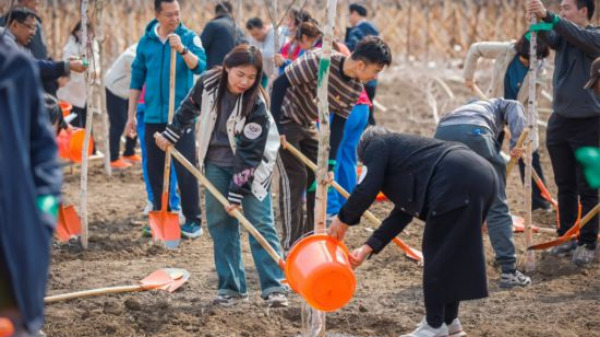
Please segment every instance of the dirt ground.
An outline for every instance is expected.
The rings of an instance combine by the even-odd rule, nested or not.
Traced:
[[[301,323],[301,298],[294,294],[290,296],[290,307],[283,309],[267,309],[260,298],[257,277],[244,233],[244,257],[249,280],[250,302],[233,308],[216,307],[211,303],[217,291],[211,239],[207,233],[195,241],[183,241],[178,250],[169,251],[141,237],[141,227],[147,220],[142,214],[146,199],[140,167],[106,177],[103,173],[102,164],[97,162],[92,165],[89,178],[90,242],[86,252],[75,246],[54,246],[48,293],[53,294],[111,286],[133,284],[158,268],[169,267],[185,268],[192,274],[189,282],[173,294],[157,291],[96,297],[48,305],[45,332],[51,337],[114,336],[294,337],[299,335]],[[486,247],[490,295],[487,299],[463,303],[459,316],[469,336],[509,336],[554,337],[600,336],[600,272],[597,262],[589,268],[577,268],[567,259],[558,259],[537,252],[537,269],[530,274],[534,283],[528,288],[506,291],[498,288],[499,273],[493,262],[493,253],[486,237]],[[411,331],[424,315],[421,284],[422,268],[405,257],[399,249],[391,245],[380,254],[367,262],[356,273],[358,285],[354,299],[343,309],[327,315],[328,336],[348,337],[395,336]],[[401,66],[387,71],[381,81],[376,99],[389,110],[378,110],[376,117],[379,122],[397,131],[432,136],[435,124],[431,107],[432,97],[440,114],[466,101],[471,95],[455,80],[460,72],[440,66],[434,69]],[[522,193],[517,173],[509,178],[508,194],[514,213],[522,215]],[[79,200],[79,175],[67,169],[64,189],[68,200]],[[422,226],[418,223],[412,223],[400,236],[412,245],[419,248]],[[352,248],[361,244],[370,234],[363,229],[371,224],[364,223],[350,231],[348,245]],[[534,222],[540,226],[551,227],[555,225],[555,213],[534,212]],[[549,189],[556,194],[547,152],[542,148],[541,154]],[[372,209],[382,220],[391,208],[388,202],[374,204]],[[517,246],[521,257],[525,246],[523,234],[516,234]],[[550,240],[554,236],[547,234],[536,234],[534,240],[538,242]],[[444,91],[436,77],[447,83],[451,92]],[[432,95],[425,95],[428,86]],[[540,118],[547,120],[547,113]]]

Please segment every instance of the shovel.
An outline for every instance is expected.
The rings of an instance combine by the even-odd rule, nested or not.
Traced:
[[[81,221],[75,209],[74,205],[66,205],[61,204],[59,207],[58,219],[58,223],[56,231],[59,241],[65,243],[74,238],[80,237],[82,232],[81,225]]]
[[[231,205],[228,201],[197,168],[175,149],[170,146],[170,154],[177,160],[191,173],[197,178],[200,182],[223,206],[228,207]],[[238,209],[237,209],[230,213],[230,215],[236,218],[245,229],[254,237],[270,256],[279,265],[281,269],[285,271],[285,262],[266,240],[243,215]]]
[[[419,263],[423,263],[423,257],[421,252],[417,250],[412,248],[403,241],[396,237],[393,241],[397,244],[399,248],[403,250],[408,257],[419,262]],[[317,166],[301,152],[294,147],[288,143],[284,148],[289,151],[300,160],[313,171],[316,171]],[[344,198],[348,199],[350,195],[344,188],[334,181],[333,180],[332,185]],[[371,222],[378,226],[380,226],[382,223],[374,214],[367,210],[364,214]]]
[[[179,288],[189,279],[190,275],[187,270],[178,268],[164,268],[155,271],[142,280],[136,285],[120,286],[96,289],[76,292],[57,295],[49,296],[44,299],[44,303],[51,303],[78,298],[82,298],[114,293],[135,292],[153,290],[163,290],[171,293]]]
[[[163,179],[163,187],[161,197],[161,209],[158,211],[153,211],[149,212],[149,223],[154,241],[164,242],[165,246],[170,249],[175,249],[179,245],[181,237],[181,232],[179,224],[179,218],[178,214],[167,210],[168,204],[168,200],[171,159],[169,147],[166,152]],[[174,115],[175,85],[175,71],[176,59],[175,50],[171,48],[170,77],[168,117],[168,123],[171,124]]]
[[[560,245],[562,243],[576,239],[577,236],[580,229],[584,226],[595,216],[600,212],[600,204],[598,204],[587,214],[579,221],[572,226],[565,234],[557,239],[552,241],[539,244],[533,245],[527,248],[529,250],[540,250],[549,248]]]

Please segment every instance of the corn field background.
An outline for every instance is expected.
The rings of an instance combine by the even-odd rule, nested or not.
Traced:
[[[397,61],[424,62],[464,58],[469,45],[475,41],[517,39],[526,29],[525,9],[526,0],[387,0],[361,1],[369,9],[369,17],[379,28],[383,37],[390,45]],[[103,65],[110,64],[127,46],[136,42],[143,33],[148,22],[154,18],[153,0],[90,0],[92,20],[98,33],[99,22],[95,20],[97,8],[104,5],[104,18]],[[41,0],[40,12],[50,53],[55,58],[60,58],[70,32],[80,17],[80,1],[72,0]],[[284,13],[291,7],[305,8],[320,22],[324,22],[324,0],[232,0],[236,22],[242,27],[249,18],[257,16],[268,22],[283,22]],[[214,6],[220,1],[210,0],[180,0],[183,23],[200,34],[204,26],[214,15]],[[336,32],[338,40],[343,40],[347,24],[348,5],[352,0],[338,0]],[[10,0],[0,0],[0,11],[5,14],[10,4]],[[559,1],[546,1],[546,5],[553,10],[558,10]],[[598,22],[600,14],[598,9],[593,22]],[[274,2],[279,6],[273,12]]]

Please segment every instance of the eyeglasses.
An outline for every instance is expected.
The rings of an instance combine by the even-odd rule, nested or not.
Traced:
[[[23,25],[29,29],[30,30],[35,31],[37,29],[37,25],[35,24],[29,24],[22,22],[16,21],[20,24]]]

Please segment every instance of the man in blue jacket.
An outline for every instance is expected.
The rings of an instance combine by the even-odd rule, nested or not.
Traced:
[[[43,324],[44,316],[44,302],[50,257],[50,244],[56,221],[62,177],[57,157],[57,147],[54,134],[44,106],[38,68],[33,64],[32,59],[12,44],[7,44],[5,39],[0,39],[0,105],[2,109],[0,116],[0,186],[0,317],[9,317],[15,328],[15,336],[29,336],[37,333]]]
[[[195,74],[199,75],[205,70],[206,58],[200,37],[180,22],[180,7],[177,0],[154,0],[155,19],[147,25],[145,34],[139,41],[135,59],[132,65],[132,76],[130,88],[127,129],[130,135],[136,135],[136,108],[143,86],[146,86],[144,119],[145,125],[145,142],[147,150],[147,166],[149,179],[153,195],[154,210],[160,210],[165,153],[157,147],[153,137],[155,133],[164,131],[168,121],[169,89],[170,57],[172,48],[177,51],[176,70],[175,107],[179,106],[193,86]],[[202,235],[199,193],[197,179],[175,160],[174,164],[180,189],[182,210],[186,220],[182,228],[182,236],[194,239]],[[193,126],[185,131],[176,147],[187,159],[194,163],[197,161],[195,147],[195,127]]]
[[[356,3],[354,3],[349,5],[349,21],[351,26],[347,28],[345,40],[346,46],[353,52],[356,46],[364,37],[373,35],[374,36],[379,36],[379,31],[374,24],[367,20],[366,18],[368,14],[366,7]],[[373,80],[365,83],[365,90],[371,102],[374,103],[374,100],[376,93],[377,80]],[[375,125],[376,123],[374,117],[374,109],[372,104],[369,109],[369,125]]]
[[[584,215],[599,203],[598,189],[591,188],[582,172],[582,168],[575,158],[575,154],[580,147],[600,147],[600,98],[590,90],[583,89],[584,84],[590,80],[589,74],[592,62],[600,55],[600,28],[590,24],[595,8],[594,0],[561,0],[560,16],[548,11],[540,0],[528,0],[528,15],[535,15],[544,22],[553,25],[550,31],[541,31],[540,36],[555,52],[555,68],[553,80],[554,99],[553,104],[553,112],[548,122],[547,135],[547,146],[553,169],[558,192],[560,227],[557,234],[562,235],[575,224],[578,211],[578,198]],[[551,253],[558,256],[573,255],[573,263],[581,266],[590,264],[595,257],[600,220],[596,215],[581,231],[576,244],[570,241],[552,249]]]

